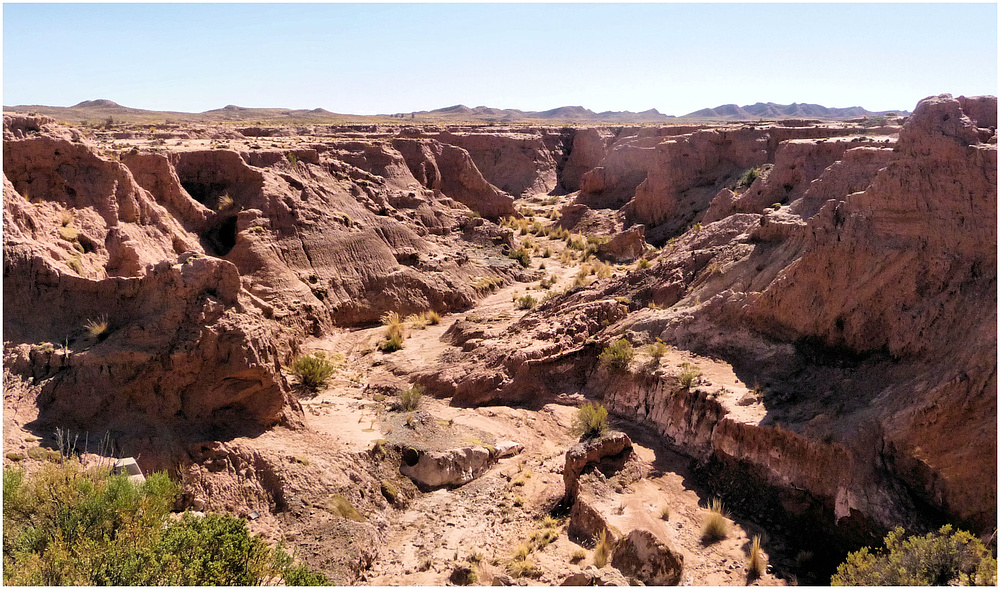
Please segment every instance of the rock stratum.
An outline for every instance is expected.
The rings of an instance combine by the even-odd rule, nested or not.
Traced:
[[[394,531],[392,514],[434,487],[473,487],[509,460],[478,433],[454,434],[451,446],[434,445],[452,424],[425,414],[417,420],[373,412],[370,428],[333,444],[316,429],[323,406],[313,403],[286,368],[302,351],[334,345],[354,375],[343,387],[361,390],[358,424],[365,420],[366,403],[416,384],[453,407],[575,405],[587,398],[603,402],[615,417],[693,461],[693,478],[758,526],[777,526],[790,541],[810,546],[820,528],[839,555],[899,524],[916,531],[951,522],[989,536],[996,523],[997,99],[943,95],[921,100],[910,116],[835,123],[796,121],[717,125],[476,127],[457,125],[207,125],[170,128],[128,125],[99,130],[64,126],[43,115],[4,113],[4,446],[61,428],[111,437],[146,470],[163,467],[184,480],[187,505],[266,515],[264,527],[276,537],[289,529],[309,560],[343,582],[366,582]],[[580,477],[593,460],[588,446],[566,447],[565,492],[550,498],[572,508],[576,529],[608,529],[623,548],[610,560],[623,574],[656,584],[697,580],[698,560],[657,527],[601,512],[614,493],[599,471]],[[390,354],[373,350],[385,315],[431,313],[444,315],[439,335]],[[300,522],[335,495],[365,507],[362,519],[324,516],[319,531],[307,532]],[[551,274],[566,286],[514,313],[515,289]],[[601,351],[622,337],[638,350],[624,370],[600,360]],[[351,546],[322,557],[326,538],[352,538]],[[638,466],[614,480],[620,489],[644,478]],[[536,252],[526,267],[507,255],[520,247]],[[617,456],[633,442],[625,440],[604,453]],[[361,452],[351,444],[388,438]],[[415,446],[409,428],[432,440]],[[694,366],[700,377],[680,378]]]

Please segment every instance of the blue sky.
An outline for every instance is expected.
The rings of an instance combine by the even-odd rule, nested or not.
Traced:
[[[457,104],[540,110],[580,104],[596,111],[657,109],[675,115],[727,103],[809,102],[838,107],[860,105],[872,110],[910,109],[925,95],[948,94],[997,94],[997,4],[89,4],[3,4],[3,104],[71,105],[86,99],[105,98],[136,108],[198,112],[233,104],[256,107],[323,108],[340,113],[369,114],[426,110]]]

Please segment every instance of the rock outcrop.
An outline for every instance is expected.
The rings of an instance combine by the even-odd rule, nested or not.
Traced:
[[[628,459],[631,453],[632,443],[628,435],[622,432],[611,432],[575,445],[566,452],[566,462],[563,472],[564,485],[565,489],[564,495],[570,502],[574,499],[579,489],[578,484],[579,477],[589,468],[597,468],[603,470],[619,470]]]
[[[660,541],[648,530],[634,530],[617,542],[614,548],[611,564],[627,576],[636,578],[647,585],[666,586],[679,584],[683,570],[684,557]]]

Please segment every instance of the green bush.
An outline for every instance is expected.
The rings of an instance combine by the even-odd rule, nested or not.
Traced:
[[[626,370],[634,355],[634,351],[630,342],[626,338],[621,338],[604,349],[599,356],[599,360],[600,364],[609,370],[621,372]]]
[[[133,484],[126,475],[110,475],[107,469],[82,470],[76,462],[68,461],[59,465],[45,465],[29,477],[19,469],[3,470],[3,583],[10,585],[239,585],[270,583],[289,572],[288,565],[276,568],[270,547],[259,537],[251,536],[245,521],[228,515],[210,514],[200,518],[186,513],[180,521],[168,524],[167,518],[180,488],[163,473],[153,473],[141,484]]]
[[[600,435],[607,430],[607,421],[608,411],[601,403],[596,404],[587,402],[579,408],[575,417],[574,432],[578,435],[584,437],[595,437]]]
[[[530,266],[531,262],[531,257],[529,252],[523,248],[519,248],[519,249],[511,251],[508,255],[508,257],[515,260],[519,262],[522,267],[526,267]]]
[[[979,539],[964,531],[954,531],[950,525],[945,525],[937,532],[903,539],[905,531],[899,526],[885,537],[885,549],[878,549],[873,552],[866,548],[850,554],[830,580],[833,585],[997,585],[996,560],[988,549]]]
[[[760,175],[760,170],[756,168],[752,168],[747,170],[742,174],[737,182],[737,187],[749,187]]]
[[[328,379],[333,373],[335,368],[332,362],[328,360],[323,352],[318,351],[313,353],[297,357],[293,362],[291,367],[292,371],[300,380],[303,385],[311,389],[316,389]]]

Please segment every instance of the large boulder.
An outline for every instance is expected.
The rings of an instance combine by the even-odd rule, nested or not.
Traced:
[[[400,472],[407,476],[423,489],[460,486],[478,478],[496,462],[496,455],[488,449],[481,446],[472,446],[441,451],[422,451],[410,448],[403,451],[403,461],[400,466]]]
[[[656,538],[652,533],[646,530],[634,530],[615,544],[611,561],[612,565],[626,575],[637,578],[647,585],[677,585],[681,580],[684,560],[682,555]]]
[[[576,444],[567,451],[565,465],[563,473],[565,492],[565,497],[571,501],[575,499],[579,490],[578,480],[588,467],[596,467],[600,469],[610,468],[614,470],[620,469],[632,454],[632,442],[628,435],[622,432],[610,432],[598,437]]]

